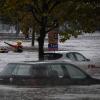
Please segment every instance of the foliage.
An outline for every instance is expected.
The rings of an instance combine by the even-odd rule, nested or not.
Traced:
[[[35,25],[39,23],[41,20],[41,16],[48,16],[48,23],[46,24],[50,24],[47,26],[51,26],[54,24],[52,24],[55,19],[59,22],[59,24],[63,26],[64,22],[67,21],[72,29],[73,31],[73,27],[77,27],[76,26],[76,24],[79,24],[77,28],[77,29],[86,32],[91,32],[95,31],[96,27],[98,27],[97,24],[100,25],[100,23],[98,23],[97,19],[99,19],[97,14],[99,14],[100,13],[96,11],[99,10],[99,1],[87,0],[54,0],[56,1],[50,0],[2,0],[0,6],[2,9],[3,16],[6,16],[14,22],[17,21],[22,22],[21,26],[22,28],[23,26],[22,24],[26,25],[25,28],[31,23],[32,25],[32,21],[34,23],[33,19],[31,18],[36,18],[34,19],[38,22],[36,23],[35,21]],[[31,17],[29,13],[29,12],[30,12],[34,14]],[[25,17],[27,17],[31,20],[24,20],[25,19],[28,19]],[[26,24],[23,23],[23,19],[24,21],[25,23]],[[70,32],[66,32],[67,34]],[[72,35],[74,35],[73,32],[72,33]],[[29,24],[27,25],[27,22]],[[29,11],[28,13],[28,9]],[[76,28],[74,28],[75,30]],[[27,10],[27,13],[26,11]],[[73,23],[75,24],[72,24]]]
[[[58,27],[65,27],[60,29],[63,29],[59,31],[59,34],[62,35],[63,39],[63,41],[70,38],[70,36],[75,36],[75,37],[82,32],[92,32],[96,30],[96,28],[100,26],[100,21],[97,20],[100,20],[100,9],[99,11],[100,5],[100,0],[4,0],[0,5],[2,13],[3,16],[7,16],[8,17],[14,22],[18,21],[20,23],[22,31],[26,31],[29,26],[32,25],[33,28],[38,31],[39,35],[38,41],[39,43],[39,53],[40,59],[43,55],[43,48],[45,35],[50,31],[53,30]],[[2,8],[1,6],[2,4]]]

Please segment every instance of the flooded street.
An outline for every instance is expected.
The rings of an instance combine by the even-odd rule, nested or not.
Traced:
[[[91,40],[87,39],[89,40],[85,39],[87,40],[83,39],[79,40],[81,39],[72,39],[74,40],[69,40],[64,43],[61,43],[59,47],[59,50],[76,51],[77,51],[81,53],[86,56],[86,57],[96,61],[100,61],[100,51],[99,53],[100,49],[100,39],[91,39],[93,40],[89,39]]]
[[[3,91],[1,92],[0,93],[0,100],[100,100],[100,86],[97,85],[93,86],[74,86],[58,87],[54,87],[44,88],[46,87],[42,88],[26,88],[18,87],[2,86],[1,84],[0,89],[0,91]]]
[[[6,86],[0,85],[0,100],[100,100],[100,85],[82,86],[74,86],[56,87],[32,88],[18,87],[10,86]],[[90,39],[76,39],[68,40],[64,43],[59,43],[59,50],[76,51],[80,52],[88,58],[99,63],[100,63],[100,39],[98,38],[92,38],[94,39],[88,38]],[[8,62],[25,61],[37,60],[38,54],[37,52],[26,52],[26,51],[20,54],[11,52],[8,53],[0,54],[0,70],[2,70],[2,67],[8,63]],[[47,43],[45,43],[45,47],[47,47]],[[27,44],[30,45],[30,44],[31,43]],[[100,78],[99,75],[98,77]]]

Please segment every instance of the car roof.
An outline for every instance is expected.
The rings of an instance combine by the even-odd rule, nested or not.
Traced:
[[[70,61],[62,60],[46,60],[42,61],[28,61],[20,62],[8,63],[9,64],[20,64],[24,65],[24,64],[28,65],[39,64],[69,64],[74,66],[75,67],[76,67],[81,70],[85,73],[87,74],[85,71],[80,68],[74,63]]]
[[[50,52],[46,52],[43,54],[48,53],[79,53],[81,52],[71,51],[48,51]]]
[[[26,61],[20,62],[8,63],[11,64],[45,64],[48,63],[46,64],[55,63],[68,63],[73,64],[71,62],[62,60],[45,60],[43,61]]]

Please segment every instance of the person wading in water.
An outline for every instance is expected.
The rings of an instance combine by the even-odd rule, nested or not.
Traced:
[[[22,43],[21,41],[17,41],[16,44],[17,45],[8,44],[10,43],[4,42],[4,43],[12,47],[13,47],[14,50],[12,51],[20,53],[23,52],[23,48]]]

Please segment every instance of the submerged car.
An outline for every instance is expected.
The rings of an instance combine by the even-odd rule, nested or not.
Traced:
[[[63,59],[75,61],[81,62],[82,61],[90,61],[90,59],[87,59],[85,56],[78,52],[74,52],[62,51],[57,51],[53,52],[48,52],[44,53],[45,58],[47,58],[49,60],[55,60],[59,59],[59,60]]]
[[[99,72],[98,69],[96,66],[95,62],[94,62],[91,60],[87,58],[82,54],[78,52],[63,51],[56,51],[54,52],[45,52],[44,55],[44,59],[47,60],[64,60],[68,62],[68,61],[74,64],[82,69],[87,72],[91,75],[93,75],[100,74],[100,70]]]
[[[52,86],[59,86],[76,85],[87,85],[100,84],[100,80],[98,79],[93,78],[85,72],[78,67],[70,63],[63,61],[35,61],[33,62],[28,62],[14,63],[10,63],[1,71],[0,76],[0,84],[10,85],[25,86],[30,86],[34,87],[45,86],[45,87]]]

